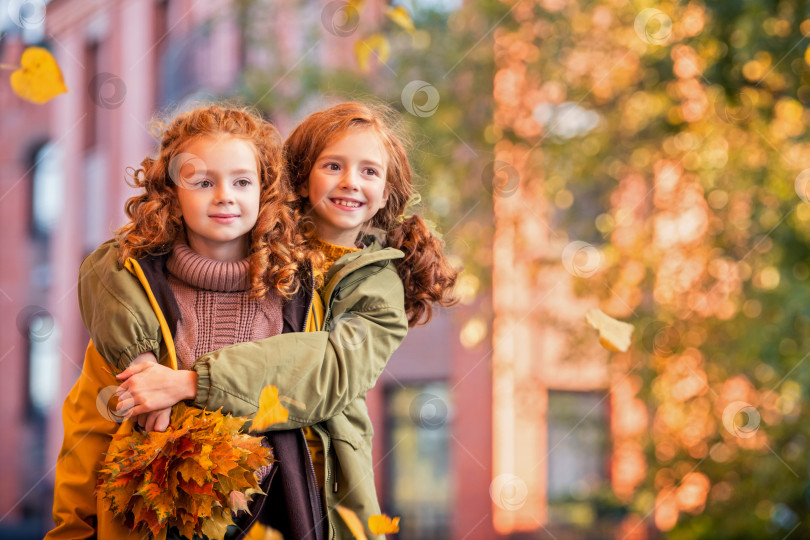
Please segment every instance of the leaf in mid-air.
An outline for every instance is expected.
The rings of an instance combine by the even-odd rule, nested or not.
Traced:
[[[360,540],[368,540],[361,521],[354,511],[346,507],[337,504],[336,509],[348,527],[355,539]]]
[[[392,518],[383,514],[381,515],[373,515],[368,518],[369,529],[374,535],[385,534],[399,533],[399,524],[400,518],[396,517]]]
[[[626,352],[631,344],[631,338],[634,328],[631,324],[616,320],[606,314],[598,309],[590,309],[586,315],[586,320],[591,326],[599,331],[600,343],[604,348],[614,352]]]
[[[258,432],[265,431],[269,426],[287,421],[290,412],[282,405],[279,400],[277,387],[270,385],[264,387],[260,395],[259,408],[253,420],[251,428],[251,432]]]
[[[386,15],[396,24],[407,31],[412,33],[415,29],[414,24],[409,12],[405,7],[400,5],[396,7],[391,7],[386,11]]]
[[[54,97],[68,91],[60,69],[56,61],[48,50],[40,47],[28,47],[23,52],[20,62],[20,68],[11,74],[10,80],[13,91],[20,97],[28,101],[39,104],[45,103]]]
[[[388,40],[383,34],[375,34],[363,40],[355,42],[355,55],[361,71],[366,72],[369,70],[371,56],[374,55],[378,60],[382,64],[386,63],[390,56],[390,45]]]

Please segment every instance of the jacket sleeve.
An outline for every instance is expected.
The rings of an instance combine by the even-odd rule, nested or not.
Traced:
[[[118,264],[118,246],[111,240],[100,246],[84,260],[80,268],[78,286],[80,312],[84,323],[98,352],[111,364],[119,370],[125,369],[141,353],[150,351],[157,355],[160,344],[160,326],[143,288],[135,276]]]
[[[279,388],[280,399],[290,412],[287,422],[271,426],[273,430],[291,429],[324,421],[340,412],[353,400],[373,387],[388,361],[407,333],[408,323],[404,310],[404,291],[396,270],[391,266],[364,280],[353,290],[337,295],[332,306],[333,321],[328,331],[286,333],[254,342],[238,344],[207,354],[198,359],[193,368],[198,374],[197,394],[193,405],[210,409],[220,408],[235,415],[246,416],[254,414],[258,408],[258,398],[263,388],[272,384]]]

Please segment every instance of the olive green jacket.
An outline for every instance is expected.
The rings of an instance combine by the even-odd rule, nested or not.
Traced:
[[[323,441],[326,457],[324,494],[330,539],[354,538],[335,509],[338,504],[356,511],[366,527],[369,538],[377,538],[368,531],[368,517],[380,513],[374,482],[371,449],[373,430],[365,402],[366,392],[375,385],[389,358],[407,333],[408,323],[404,308],[404,290],[393,261],[403,256],[401,251],[383,247],[371,236],[363,240],[370,247],[341,257],[330,269],[320,292],[325,306],[323,330],[282,334],[254,342],[236,344],[199,357],[192,368],[199,374],[195,406],[248,417],[258,410],[258,397],[265,386],[275,384],[290,415],[286,423],[272,425],[271,430],[292,429],[312,425]],[[117,264],[118,248],[108,241],[85,259],[80,270],[79,297],[82,317],[100,354],[121,370],[142,352],[151,351],[157,354],[162,340],[159,323],[154,310],[137,278]]]

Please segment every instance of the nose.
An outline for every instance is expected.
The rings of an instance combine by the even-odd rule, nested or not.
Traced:
[[[230,185],[226,182],[220,182],[217,186],[215,193],[215,204],[234,204],[235,200],[234,201],[233,191]]]
[[[339,186],[342,189],[350,191],[356,191],[359,189],[358,184],[359,177],[358,173],[350,169],[341,176],[341,180]]]

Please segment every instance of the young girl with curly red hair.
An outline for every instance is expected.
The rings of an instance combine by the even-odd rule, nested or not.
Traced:
[[[106,309],[111,316],[90,324],[127,341],[142,318],[160,319],[159,334],[149,337],[150,345],[128,351],[140,362],[157,362],[152,350],[171,368],[189,368],[198,355],[233,343],[256,340],[281,333],[296,294],[307,302],[306,289],[301,287],[301,274],[308,265],[308,251],[297,227],[298,216],[291,204],[296,198],[287,178],[282,157],[282,140],[276,128],[250,111],[211,105],[180,114],[164,128],[157,158],[145,158],[133,175],[135,186],[143,192],[127,201],[125,210],[131,221],[119,231],[117,244],[108,243],[109,251],[128,269],[123,271],[137,288],[131,291],[138,301],[101,294],[94,296],[94,313],[100,314]],[[47,538],[122,538],[130,532],[95,500],[96,472],[121,419],[108,410],[102,398],[111,394],[117,382],[107,367],[102,346],[89,343],[83,369],[63,408],[65,438],[56,468],[54,511],[55,528]],[[168,424],[170,408],[149,414],[149,421],[164,430]],[[101,268],[97,267],[81,281],[95,281]],[[145,311],[136,311],[140,300]],[[134,307],[120,310],[123,304]],[[108,270],[115,270],[116,260]]]
[[[369,516],[379,513],[371,457],[372,426],[365,406],[365,393],[374,386],[389,357],[403,339],[408,327],[429,321],[433,304],[451,305],[450,291],[457,273],[442,254],[441,245],[419,217],[405,218],[404,213],[413,194],[412,175],[405,146],[394,130],[394,115],[389,109],[348,102],[311,115],[296,128],[283,146],[291,183],[299,198],[294,207],[301,214],[300,231],[312,251],[315,273],[304,285],[318,284],[305,324],[297,329],[311,332],[280,335],[254,342],[233,345],[199,357],[188,372],[172,371],[153,363],[139,363],[120,374],[122,398],[118,406],[136,416],[151,413],[188,398],[197,406],[245,415],[256,413],[261,388],[273,383],[290,411],[288,422],[271,427],[270,440],[278,456],[279,442],[272,437],[299,431],[298,442],[312,473],[303,494],[285,480],[266,485],[267,496],[254,499],[252,517],[281,530],[285,538],[352,538],[350,532],[336,512],[338,504],[354,510],[367,526]],[[111,314],[104,309],[100,314],[90,302],[83,302],[83,316],[95,341],[104,343],[108,358],[122,368],[140,352],[155,346],[146,336],[158,334],[159,324],[147,317],[126,341],[101,330]],[[311,530],[294,532],[271,509],[286,506],[300,509],[318,524]],[[122,272],[106,272],[103,289],[131,299],[138,295],[123,293],[130,285]],[[83,264],[83,274],[104,263],[106,254],[97,252]],[[88,282],[79,293],[89,299],[103,287],[97,282]],[[248,520],[237,523],[243,531],[250,527]],[[306,490],[313,485],[318,488],[314,496]],[[283,465],[278,474],[284,479]]]

